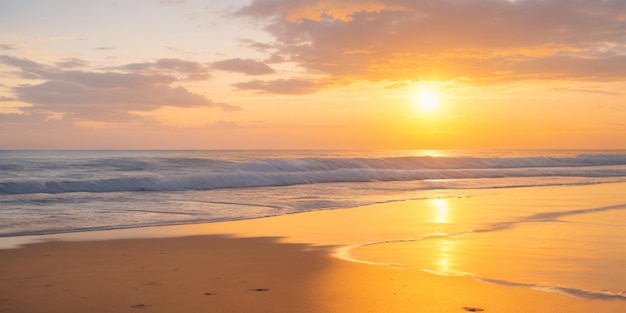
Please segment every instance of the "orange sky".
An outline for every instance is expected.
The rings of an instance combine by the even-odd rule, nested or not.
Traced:
[[[319,0],[194,1],[190,0],[86,1],[77,4],[59,0],[42,2],[10,0],[0,3],[0,149],[269,149],[424,149],[533,148],[626,148],[626,2],[585,0],[391,0],[385,1]],[[415,103],[421,89],[437,93],[440,102],[436,111],[423,110]]]

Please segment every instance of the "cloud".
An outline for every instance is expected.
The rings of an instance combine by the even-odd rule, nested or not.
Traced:
[[[17,100],[18,99],[4,96],[0,96],[0,102],[13,102]]]
[[[250,75],[263,75],[275,73],[273,69],[264,63],[255,60],[249,59],[234,58],[215,62],[211,66],[212,68],[222,70],[236,72],[245,74]]]
[[[77,58],[67,58],[62,61],[56,63],[56,66],[62,68],[78,68],[87,66],[89,64],[85,61]]]
[[[305,79],[279,79],[277,80],[267,81],[255,80],[234,84],[234,86],[241,90],[259,90],[266,93],[293,95],[307,94],[315,92],[323,88],[324,84],[319,82]]]
[[[35,124],[40,122],[45,119],[45,116],[38,114],[27,114],[9,113],[4,114],[0,114],[0,129],[4,128],[10,124]]]
[[[554,90],[581,93],[590,93],[607,95],[614,96],[619,96],[626,95],[626,93],[620,92],[601,90],[592,89],[584,88],[554,88]]]
[[[40,64],[30,60],[22,58],[13,57],[6,55],[0,55],[0,62],[10,66],[19,68],[21,71],[20,73],[22,78],[31,79],[44,79],[49,76],[53,75],[57,72],[60,72],[54,67]]]
[[[398,81],[396,82],[389,83],[384,86],[385,89],[395,89],[404,87],[410,84],[406,81]]]
[[[111,50],[115,50],[116,48],[117,47],[107,46],[98,46],[100,47],[95,47],[94,50],[107,51]]]
[[[184,77],[184,79],[191,80],[205,80],[211,78],[208,67],[198,62],[187,61],[178,59],[165,58],[163,59],[159,59],[153,62],[135,63],[128,64],[117,68],[122,70],[134,72],[147,73],[168,73]]]
[[[31,78],[45,81],[40,83],[13,87],[17,100],[33,105],[23,110],[30,113],[37,112],[51,112],[84,119],[104,121],[122,121],[132,118],[131,111],[148,111],[164,106],[187,108],[192,107],[214,107],[229,111],[237,110],[238,107],[223,103],[215,102],[201,95],[192,92],[181,86],[173,85],[183,78],[207,77],[205,67],[195,63],[182,60],[166,59],[158,60],[152,63],[134,63],[101,72],[97,71],[75,70],[66,69],[61,65],[74,64],[87,65],[84,61],[76,59],[65,60],[54,66],[45,65],[26,59],[0,55],[0,63],[19,68],[22,78]]]
[[[268,50],[276,48],[273,44],[269,43],[258,42],[258,41],[250,39],[240,39],[239,41],[244,45],[259,51],[268,51]]]
[[[275,53],[314,73],[325,73],[331,77],[372,80],[441,80],[462,79],[479,82],[492,82],[525,79],[626,80],[626,30],[626,0],[575,0],[460,0],[456,1],[442,0],[377,0],[254,0],[233,15],[251,18],[265,26],[265,30],[274,38]]]
[[[17,46],[10,44],[0,44],[0,50],[17,50]]]

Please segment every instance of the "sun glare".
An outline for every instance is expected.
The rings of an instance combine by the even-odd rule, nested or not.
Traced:
[[[424,91],[420,91],[416,99],[418,107],[422,110],[428,111],[432,111],[436,110],[439,106],[440,101],[438,95],[434,91],[428,90],[422,90]]]

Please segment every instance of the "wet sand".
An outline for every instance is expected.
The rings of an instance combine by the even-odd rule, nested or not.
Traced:
[[[19,248],[0,250],[0,312],[482,312],[626,312],[626,301],[582,299],[562,294],[481,282],[470,277],[433,275],[425,272],[380,265],[352,262],[336,257],[339,247],[362,242],[372,235],[378,237],[387,230],[391,237],[401,235],[417,225],[415,221],[425,219],[414,211],[412,203],[395,203],[352,209],[314,212],[247,221],[106,232],[100,232],[40,237],[46,240],[64,240],[30,243]],[[508,190],[493,202],[519,200],[520,195],[554,196],[557,191],[570,192],[564,189],[544,189]],[[615,186],[579,188],[575,192],[605,190],[608,195],[626,186],[619,184]],[[488,203],[489,197],[478,192],[476,198],[465,203]],[[157,233],[159,238],[114,239],[118,237],[154,237]],[[464,206],[462,199],[455,204]]]

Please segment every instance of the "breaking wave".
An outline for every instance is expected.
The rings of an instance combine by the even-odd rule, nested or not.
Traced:
[[[572,157],[527,157],[505,158],[458,157],[430,157],[337,158],[266,159],[243,162],[229,162],[207,159],[164,159],[142,161],[140,167],[134,159],[101,160],[87,164],[63,164],[63,166],[90,167],[96,171],[105,172],[110,176],[79,177],[46,175],[39,178],[10,177],[0,180],[0,194],[89,192],[159,191],[206,190],[222,188],[238,188],[345,182],[397,181],[494,178],[539,177],[626,177],[626,155],[616,154],[601,154]],[[60,168],[57,163],[49,166]]]

